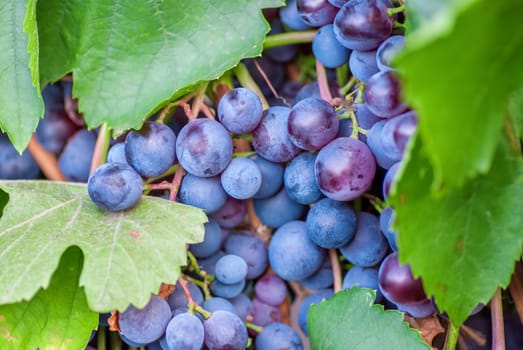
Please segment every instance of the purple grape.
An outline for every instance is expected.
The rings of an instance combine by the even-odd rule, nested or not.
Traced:
[[[145,177],[154,177],[162,174],[175,164],[176,158],[176,152],[175,147],[176,141],[176,137],[173,131],[168,126],[158,122],[145,122],[139,131],[131,130],[127,135],[125,143],[125,152],[128,163],[141,175]]]
[[[356,265],[366,267],[370,267],[379,263],[384,257],[388,250],[388,244],[379,227],[379,220],[375,215],[365,212],[357,212],[357,225],[355,235],[349,243],[341,247],[340,251],[347,260]]]
[[[250,316],[254,315],[254,308],[253,303],[249,296],[243,293],[241,293],[235,297],[229,299],[236,311],[236,313],[244,322]]]
[[[0,133],[0,179],[36,179],[40,174],[40,168],[28,150],[26,150],[21,154],[19,154],[6,135]]]
[[[253,202],[254,211],[259,218],[265,225],[275,228],[279,227],[287,222],[301,218],[306,211],[307,207],[291,199],[287,193],[287,192],[284,186],[276,195],[268,198],[258,199],[254,199]]]
[[[405,37],[401,35],[393,35],[388,38],[383,42],[380,45],[377,50],[376,56],[377,66],[381,72],[382,71],[393,70],[392,61],[397,54],[404,48],[405,42]]]
[[[269,244],[268,253],[270,264],[276,274],[283,279],[290,281],[299,280],[309,277],[320,268],[326,254],[326,250],[316,245],[309,239],[307,235],[305,222],[296,220],[288,222],[280,227],[275,231]]]
[[[218,251],[211,255],[211,256],[204,258],[200,258],[198,261],[199,267],[208,274],[213,275],[214,275],[215,271],[214,272],[215,265],[218,259],[225,255],[225,253],[220,250],[218,250]]]
[[[257,164],[261,172],[262,178],[261,185],[257,193],[252,197],[258,199],[270,197],[274,195],[279,191],[281,187],[283,182],[283,178],[284,170],[283,166],[279,163],[271,162],[256,154],[249,157],[251,159]]]
[[[219,209],[211,214],[210,217],[214,219],[221,227],[226,228],[233,228],[243,222],[247,213],[247,209],[246,204],[243,200],[239,200],[228,196],[224,205]]]
[[[392,207],[387,207],[382,210],[379,217],[380,227],[384,236],[385,236],[390,246],[393,251],[398,251],[397,244],[397,234],[392,228],[392,223],[394,219],[394,211]]]
[[[313,290],[329,288],[333,285],[333,274],[331,262],[328,256],[326,256],[323,261],[321,267],[312,275],[304,279],[300,280],[300,284],[306,288]]]
[[[364,143],[356,139],[345,137],[341,137],[336,139],[323,148],[318,154],[315,164],[315,173],[318,185],[323,194],[332,199],[340,201],[349,201],[355,199],[368,190],[373,181],[376,169],[376,162],[368,146]]]
[[[204,340],[206,346],[211,350],[243,350],[247,348],[248,336],[247,329],[244,323],[236,314],[226,311],[219,310],[212,313],[212,314],[208,319],[204,321],[204,331],[205,335]]]
[[[348,204],[327,198],[323,198],[317,202],[309,211],[307,215],[306,222],[307,234],[311,241],[321,247],[328,249],[334,249],[339,248],[348,243],[354,237],[356,230],[356,215],[354,211]]]
[[[137,308],[132,305],[128,307],[125,311],[120,313],[118,321],[121,333],[128,339],[133,342],[141,344],[151,343],[159,339],[164,333],[168,323],[171,318],[171,311],[168,303],[162,298],[156,295],[152,295],[148,303],[142,308]]]
[[[170,294],[167,300],[171,310],[180,309],[184,310],[184,311],[188,310],[188,306],[189,302],[183,288],[177,280],[175,286],[174,291]],[[188,281],[187,283],[187,287],[194,301],[199,305],[203,303],[204,299],[203,293],[199,287],[192,282]]]
[[[414,279],[409,264],[401,265],[399,262],[397,253],[396,252],[387,256],[383,261],[379,269],[379,286],[385,298],[396,304],[408,305],[418,303],[428,299],[424,291],[421,279]]]
[[[391,158],[385,153],[382,141],[381,133],[385,124],[388,120],[383,120],[376,123],[372,126],[368,132],[367,137],[367,144],[376,159],[377,164],[384,169],[389,169],[393,165],[398,162],[401,158]]]
[[[339,125],[338,116],[332,105],[321,99],[311,97],[302,100],[292,107],[288,117],[288,132],[290,139],[297,147],[307,150],[318,150],[334,139],[337,134]]]
[[[236,283],[230,284],[226,284],[217,279],[210,282],[210,289],[213,295],[218,297],[227,298],[227,299],[235,297],[242,293],[245,287],[246,283],[245,278]]]
[[[290,161],[287,165],[284,172],[284,187],[289,198],[298,203],[307,205],[315,202],[321,198],[322,194],[317,183],[314,173],[314,163],[316,158],[316,154],[307,152],[303,152]]]
[[[89,175],[92,157],[93,156],[96,140],[96,136],[94,132],[83,129],[75,133],[68,141],[58,159],[58,162],[60,169],[67,180],[75,182],[87,182]]]
[[[326,0],[297,0],[297,10],[304,22],[311,26],[315,27],[319,27],[333,22],[334,19],[338,10],[339,9],[332,5]]]
[[[236,309],[234,307],[231,302],[224,298],[220,297],[211,297],[203,302],[202,307],[206,310],[213,313],[217,311],[226,311],[232,313],[236,313]]]
[[[143,181],[139,174],[129,165],[122,163],[105,163],[96,169],[88,181],[87,187],[88,193],[91,199],[96,205],[104,210],[113,212],[126,210],[131,208],[137,204],[141,197],[143,190]]]
[[[257,236],[254,232],[246,231],[236,231],[238,232],[231,233],[224,242],[224,249],[227,254],[234,254],[239,256],[244,259],[248,267],[246,279],[255,279],[262,275],[266,269],[268,264],[267,257],[267,249],[262,239]]]
[[[252,323],[262,327],[273,322],[280,322],[282,319],[282,315],[280,309],[276,306],[265,303],[255,297],[253,299],[253,318]]]
[[[110,163],[121,163],[128,164],[125,152],[125,143],[121,142],[114,144],[109,150],[107,154],[107,162]]]
[[[366,51],[353,50],[350,55],[349,62],[349,67],[351,72],[354,77],[363,82],[367,82],[371,76],[379,72],[376,60],[376,50]]]
[[[189,245],[189,248],[196,258],[204,258],[208,257],[212,255],[219,250],[222,240],[222,232],[220,227],[216,221],[210,218],[208,222],[204,224],[204,238],[202,242],[194,244]]]
[[[384,120],[371,112],[366,104],[360,104],[354,103],[351,107],[353,108],[358,124],[358,126],[368,131],[375,123]]]
[[[219,259],[216,263],[215,270],[216,279],[225,284],[234,284],[240,282],[246,278],[248,268],[247,264],[244,259],[237,255],[231,254],[227,254]]]
[[[365,51],[374,50],[387,38],[391,35],[393,27],[393,21],[388,14],[388,6],[391,5],[389,1],[383,0],[350,0],[339,9],[334,20],[334,31],[337,38],[343,46],[353,50]]]
[[[176,153],[179,162],[186,171],[194,175],[202,177],[211,177],[219,174],[224,170],[231,160],[233,150],[232,141],[227,131],[219,122],[209,119],[195,119],[185,125],[180,132],[176,141]]]
[[[272,350],[276,349],[297,350],[302,350],[303,348],[301,340],[299,336],[294,329],[282,323],[274,322],[269,324],[264,327],[262,332],[255,338],[255,345],[257,350]]]
[[[340,8],[347,2],[350,0],[328,0],[330,4],[331,3],[334,6]]]
[[[319,28],[315,34],[312,43],[312,47],[313,53],[317,60],[324,66],[328,68],[336,68],[346,63],[349,58],[350,50],[340,44],[336,38],[334,33],[332,24],[328,24]]]
[[[296,0],[290,0],[286,2],[286,6],[280,7],[279,11],[279,15],[282,23],[287,27],[293,30],[305,30],[313,28],[305,22],[299,14],[297,7]]]
[[[375,302],[380,303],[382,299],[382,295],[379,289],[378,276],[378,268],[373,267],[369,267],[353,266],[346,274],[343,279],[342,288],[343,290],[353,288],[351,287],[357,286],[361,288],[367,288],[372,289],[376,291],[376,297]]]
[[[290,108],[279,106],[270,107],[264,111],[262,120],[256,129],[252,133],[253,138],[252,145],[255,151],[260,155],[266,159],[273,162],[279,163],[288,161],[295,157],[301,151],[291,140],[287,128]]]
[[[392,118],[388,119],[384,125],[380,135],[381,137],[381,143],[385,154],[392,159],[401,159],[408,143],[416,131],[418,119],[416,115],[412,110]]]
[[[382,187],[383,196],[384,200],[387,200],[389,195],[390,190],[395,180],[397,172],[401,165],[401,162],[397,162],[399,163],[396,163],[388,169],[385,175],[383,180]]]
[[[225,205],[228,197],[221,184],[220,176],[206,177],[201,177],[190,174],[186,174],[183,178],[178,193],[179,198],[182,203],[200,208],[206,211],[207,214],[213,214]]]
[[[383,118],[390,118],[399,115],[408,109],[407,105],[402,101],[401,84],[394,72],[390,71],[375,73],[367,82],[363,97],[364,101],[368,106],[368,107],[374,114]]]
[[[262,174],[260,169],[256,163],[252,160],[247,158],[234,158],[224,170],[220,177],[222,186],[227,194],[236,199],[247,199],[252,197],[257,193],[261,186],[262,180]]]
[[[226,129],[233,133],[240,134],[249,133],[254,130],[261,120],[263,110],[260,98],[251,90],[244,88],[234,88],[225,94],[219,101],[217,112],[218,120],[224,125]]]
[[[189,313],[182,313],[173,317],[168,324],[165,333],[165,341],[169,348],[170,349],[199,350],[202,348],[204,341],[204,328],[202,323],[198,317]]]
[[[425,299],[425,300],[412,304],[405,304],[407,305],[400,304],[396,304],[399,310],[407,313],[411,316],[415,318],[422,318],[427,317],[433,314],[436,310],[433,303],[432,299]]]
[[[278,306],[283,303],[287,295],[287,288],[285,282],[281,278],[274,274],[265,274],[259,279],[257,281],[254,286],[254,293],[257,299],[269,305]]]

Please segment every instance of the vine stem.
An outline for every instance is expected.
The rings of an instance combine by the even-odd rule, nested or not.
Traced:
[[[515,304],[516,309],[518,313],[519,319],[523,325],[523,266],[518,262],[515,267],[515,270],[512,276],[511,282],[509,286],[509,291]]]
[[[31,154],[37,163],[43,173],[49,180],[58,181],[66,181],[65,177],[61,171],[56,158],[53,154],[44,149],[42,145],[39,142],[35,134],[33,134],[30,140],[28,145],[28,149]]]
[[[97,333],[97,350],[106,350],[106,328],[104,327],[100,327]]]
[[[403,4],[399,6],[394,8],[390,8],[387,10],[387,14],[390,16],[392,16],[398,13],[405,11],[406,8],[404,4]]]
[[[501,289],[498,287],[490,303],[491,311],[492,335],[492,350],[504,350],[505,348],[504,324],[502,302]]]
[[[176,170],[175,174],[172,181],[169,196],[169,200],[171,201],[175,201],[181,182],[185,172],[182,166],[179,165]]]
[[[447,335],[446,337],[444,349],[449,350],[455,350],[459,337],[460,327],[455,325],[453,322],[449,321]]]
[[[328,81],[325,68],[319,61],[320,60],[316,60],[316,67],[317,77],[320,93],[321,98],[325,100],[331,104],[332,98],[333,100],[330,90],[329,91]]]
[[[90,176],[101,164],[105,163],[110,142],[111,134],[111,130],[108,126],[107,123],[103,123],[99,130],[98,136],[96,142],[92,158],[90,170]]]
[[[192,110],[191,108],[192,115],[196,118],[197,118],[200,112],[204,100],[205,94],[205,92],[208,86],[208,82],[202,84],[197,88],[197,92],[192,104]]]
[[[260,99],[262,103],[263,109],[267,109],[269,107],[269,103],[261,91],[261,90],[250,74],[247,68],[243,63],[239,63],[233,70],[234,75],[236,76],[242,86],[249,89],[253,90],[257,94]]]
[[[333,278],[334,293],[341,291],[342,287],[341,271],[341,267],[339,261],[337,251],[336,249],[329,249],[329,256],[332,268]]]
[[[263,48],[265,49],[282,46],[296,44],[303,44],[310,43],[313,41],[316,31],[317,30],[307,30],[305,31],[292,31],[284,33],[275,34],[267,36],[263,44]]]

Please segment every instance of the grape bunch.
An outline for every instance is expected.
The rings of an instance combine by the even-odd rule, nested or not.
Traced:
[[[401,99],[401,83],[394,69],[394,58],[405,44],[402,28],[403,8],[387,0],[289,0],[271,20],[272,33],[316,29],[309,51],[326,73],[325,79],[318,78],[306,83],[287,78],[286,68],[300,52],[300,46],[290,45],[265,50],[261,58],[242,61],[262,95],[236,81],[196,116],[182,104],[169,119],[156,115],[144,122],[140,130],[132,130],[110,144],[106,162],[89,174],[98,131],[89,131],[75,119],[68,85],[52,85],[44,89],[45,117],[38,126],[36,136],[43,147],[57,156],[60,169],[68,181],[87,182],[88,195],[101,210],[112,212],[132,210],[145,193],[200,208],[208,215],[203,241],[188,246],[188,262],[170,293],[153,295],[145,307],[132,306],[114,314],[111,322],[127,345],[152,349],[244,349],[252,345],[256,349],[302,349],[308,333],[307,316],[310,305],[322,302],[341,290],[357,287],[374,289],[377,293],[376,302],[420,318],[436,312],[433,301],[425,295],[421,280],[414,278],[408,265],[400,265],[398,258],[397,234],[393,229],[394,209],[386,204],[405,151],[417,128],[417,115]],[[41,171],[28,151],[19,156],[3,134],[0,138],[0,178],[38,178]],[[333,71],[346,64],[350,72],[346,86],[339,88]],[[294,300],[299,302],[297,320],[291,323],[285,311]],[[306,290],[305,296],[299,299],[297,285]],[[177,186],[165,183],[171,177]],[[342,261],[341,275],[336,268]]]

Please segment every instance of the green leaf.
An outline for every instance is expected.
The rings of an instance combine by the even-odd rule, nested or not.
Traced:
[[[419,128],[427,155],[435,171],[433,191],[446,190],[463,185],[467,179],[487,172],[493,160],[510,94],[523,86],[523,69],[511,69],[507,67],[519,67],[523,59],[523,33],[520,29],[523,12],[523,2],[516,0],[503,1],[470,0],[458,1],[459,5],[452,7],[456,12],[446,17],[437,16],[437,20],[430,21],[407,37],[406,51],[398,59],[397,65],[404,85],[404,94],[408,102],[420,114]]]
[[[510,127],[512,133],[515,140],[511,140],[513,141],[518,140],[523,141],[523,88],[514,93],[510,98],[508,107],[509,119],[511,124]]]
[[[204,232],[203,223],[208,220],[202,210],[159,198],[144,196],[135,208],[125,212],[111,213],[102,211],[89,198],[85,185],[44,181],[0,181],[0,188],[9,193],[9,201],[0,220],[0,260],[2,264],[0,271],[0,304],[14,302],[33,297],[38,288],[47,286],[52,273],[56,268],[61,254],[70,246],[77,245],[83,252],[85,261],[79,284],[84,287],[90,307],[95,311],[106,312],[114,309],[123,310],[131,303],[138,307],[144,306],[150,298],[150,294],[158,292],[161,282],[174,283],[179,275],[179,265],[186,265],[186,244],[202,241]]]
[[[467,182],[461,189],[455,189],[443,196],[430,195],[430,187],[434,180],[434,171],[425,155],[420,140],[416,139],[410,159],[402,170],[402,176],[391,191],[390,201],[396,212],[394,226],[398,233],[399,256],[400,261],[410,263],[414,274],[422,277],[426,295],[433,295],[440,310],[446,311],[455,324],[461,324],[479,302],[487,303],[490,299],[498,286],[506,287],[509,283],[515,260],[520,257],[523,240],[523,217],[520,212],[523,205],[523,161],[512,153],[505,144],[498,149],[490,172]]]
[[[38,34],[36,26],[36,0],[23,1],[15,0],[5,0],[0,8],[0,50],[2,54],[0,60],[0,112],[0,129],[8,134],[11,141],[17,150],[21,152],[25,149],[33,132],[36,128],[39,119],[43,114],[44,108],[40,93],[38,74]]]
[[[78,286],[78,281],[82,267],[83,256],[78,248],[70,248],[64,253],[47,289],[41,290],[29,301],[5,305],[0,305],[0,346],[3,350],[34,349],[38,347],[43,350],[50,349],[79,349],[84,349],[87,344],[92,331],[96,329],[98,322],[98,314],[90,310],[87,304],[86,296],[83,289]]]
[[[243,58],[258,56],[261,52],[264,38],[269,28],[261,13],[260,8],[281,6],[283,1],[275,0],[253,1],[227,0],[222,1],[166,0],[143,1],[139,0],[71,0],[65,6],[62,0],[52,0],[38,2],[38,21],[47,25],[40,28],[41,48],[40,65],[42,81],[47,82],[56,80],[66,73],[72,71],[75,80],[73,90],[89,127],[93,128],[105,121],[118,134],[130,128],[138,128],[147,116],[174,98],[188,92],[188,88],[199,81],[216,79],[225,71],[233,67]]]
[[[316,305],[311,305],[308,316],[308,326],[311,348],[317,350],[337,350],[356,349],[360,350],[389,349],[399,349],[412,350],[419,349],[430,350],[429,346],[421,340],[420,334],[416,330],[410,329],[407,323],[403,321],[403,314],[395,310],[385,311],[382,305],[374,304],[375,296],[375,291],[363,288],[355,287],[351,289],[336,293],[333,297]]]

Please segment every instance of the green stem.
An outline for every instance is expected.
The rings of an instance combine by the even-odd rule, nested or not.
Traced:
[[[265,49],[282,46],[296,44],[302,44],[311,43],[317,30],[308,30],[306,31],[293,31],[271,35],[267,36],[263,44],[263,48]]]
[[[195,311],[199,313],[206,319],[208,319],[212,314],[212,313],[204,309],[200,306],[196,305],[195,307]]]
[[[250,322],[247,322],[246,320],[245,324],[247,328],[252,330],[259,334],[263,331],[263,327],[256,325]]]
[[[403,5],[393,8],[389,8],[387,11],[389,17],[391,17],[396,14],[399,13],[404,12],[406,8],[404,4]]]
[[[403,23],[396,21],[395,21],[393,25],[393,28],[396,29],[406,29],[406,25]]]
[[[107,124],[108,123],[103,123],[99,131],[91,163],[90,174],[92,174],[96,168],[98,168],[101,164],[105,163],[110,143],[111,134],[111,130]]]
[[[166,172],[161,175],[154,177],[148,178],[145,182],[145,184],[150,184],[155,182],[167,176],[175,174],[176,171],[179,165],[180,164],[176,164],[172,166],[166,171]]]
[[[339,86],[345,86],[350,80],[348,79],[349,73],[349,67],[348,63],[346,63],[341,66],[337,68],[336,69],[336,77],[338,85]],[[343,97],[346,94],[342,94]],[[341,88],[340,91],[341,93]]]
[[[236,152],[233,154],[233,158],[245,158],[255,154],[257,153],[254,151],[250,151],[248,152]]]
[[[357,82],[357,80],[354,76],[352,77],[351,77],[347,83],[340,88],[340,94],[343,96],[347,95],[352,88]]]
[[[97,350],[106,350],[106,336],[107,328],[105,327],[99,327],[97,335]]]
[[[458,340],[459,336],[460,326],[459,325],[455,325],[453,322],[449,321],[449,323],[447,335],[445,342],[445,344],[444,349],[449,350],[455,350]]]
[[[119,332],[110,332],[110,346],[111,350],[122,350],[122,342],[121,338],[118,333]]]
[[[233,67],[233,72],[243,87],[253,90],[257,94],[261,101],[264,109],[269,108],[269,104],[261,91],[259,87],[252,77],[247,68],[243,63],[239,63],[234,69]]]

